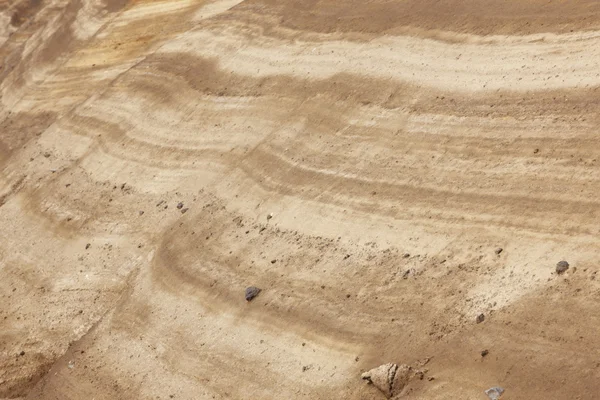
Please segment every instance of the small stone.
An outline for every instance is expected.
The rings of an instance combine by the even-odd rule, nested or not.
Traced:
[[[433,377],[428,377],[428,381],[432,381],[436,378]]]
[[[276,263],[276,259],[272,259],[274,260],[271,260],[271,264],[275,264]]]
[[[303,366],[302,368],[302,372],[305,372],[311,368],[308,366]]]
[[[537,148],[535,149],[534,149],[533,153],[535,154],[539,153],[540,150]]]
[[[246,288],[245,293],[245,298],[248,302],[253,300],[261,291],[261,289],[257,287],[253,286]]]
[[[479,314],[476,319],[476,322],[477,324],[482,323],[485,319],[485,315],[483,314]]]
[[[273,214],[271,213],[269,214],[268,214],[266,218],[268,219],[266,220],[269,220],[273,218]]]
[[[190,209],[188,208],[183,208],[182,210],[181,208],[181,213],[184,214]]]
[[[144,213],[145,212],[140,210],[139,213],[139,214],[141,217]]]
[[[556,272],[557,274],[561,274],[565,272],[569,269],[569,263],[566,261],[561,261],[557,263],[556,268]]]
[[[179,202],[176,207],[178,208],[176,209],[182,209],[184,204],[181,202]]]
[[[357,356],[355,358],[355,362],[358,362],[360,358]]]
[[[485,391],[485,393],[489,398],[491,400],[496,400],[500,399],[504,392],[504,388],[500,387],[493,387]]]
[[[495,254],[498,255],[501,253],[502,253],[503,249],[502,248],[499,248],[495,249]]]
[[[24,356],[25,355],[25,351],[21,351],[19,354],[20,356]]]
[[[486,350],[481,351],[481,357],[484,357],[488,355],[489,353],[489,352],[486,348]]]
[[[45,152],[44,155],[45,158],[49,158],[51,154],[49,152]]]
[[[403,258],[409,258],[410,256],[410,254],[408,253],[404,253],[403,256]]]
[[[85,247],[86,250],[90,248],[91,246],[90,242],[89,244],[88,242]]]

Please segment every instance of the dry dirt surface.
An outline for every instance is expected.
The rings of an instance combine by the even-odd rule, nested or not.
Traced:
[[[361,379],[361,373],[385,363],[407,364],[424,372],[405,386],[398,399],[486,399],[485,389],[501,385],[506,399],[597,399],[600,392],[600,282],[597,278],[600,224],[600,2],[593,0],[155,0],[0,0],[0,399],[78,400],[147,399],[381,399],[384,395]],[[251,302],[243,296],[249,285],[263,289]],[[570,269],[557,275],[556,262],[568,260]]]

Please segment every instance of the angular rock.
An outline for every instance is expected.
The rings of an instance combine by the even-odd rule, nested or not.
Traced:
[[[362,374],[361,378],[367,381],[381,391],[386,397],[390,398],[400,393],[413,378],[423,379],[425,371],[415,370],[410,366],[403,364],[399,366],[394,363],[387,363],[373,369]]]
[[[495,250],[495,254],[498,255],[502,253],[503,249],[502,248],[498,248]]]
[[[482,323],[485,319],[485,315],[483,314],[479,314],[476,319],[476,322],[477,324]]]
[[[248,302],[254,299],[261,291],[261,289],[257,287],[253,286],[249,287],[248,286],[245,290],[245,298]]]
[[[569,269],[569,263],[566,261],[559,261],[556,266],[556,270],[557,274],[561,274],[565,272]]]

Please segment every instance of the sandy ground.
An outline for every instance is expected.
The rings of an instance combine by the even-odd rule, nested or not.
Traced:
[[[388,362],[422,366],[428,358],[424,380],[412,380],[398,398],[427,399],[485,399],[484,389],[498,385],[506,388],[505,399],[597,399],[600,392],[600,283],[596,280],[600,242],[600,148],[598,141],[600,86],[600,1],[481,0],[326,1],[308,0],[109,0],[2,0],[0,8],[0,399],[379,399],[385,396],[359,378],[362,372]],[[255,300],[246,303],[243,290],[252,284],[263,289]],[[557,276],[554,265],[562,259],[571,263],[568,272]]]

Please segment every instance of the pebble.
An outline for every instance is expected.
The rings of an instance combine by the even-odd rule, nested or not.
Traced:
[[[502,253],[503,249],[502,248],[498,248],[495,250],[495,254],[498,255],[501,253]]]
[[[181,202],[180,201],[177,205],[177,209],[182,209],[184,204]]]
[[[488,355],[489,353],[489,352],[486,348],[486,350],[481,351],[481,357],[484,357]]]
[[[249,286],[251,287],[247,287],[245,291],[245,298],[248,302],[254,299],[261,291],[261,289],[257,287],[253,286]]]
[[[479,314],[476,319],[476,322],[477,324],[482,323],[485,319],[485,315],[483,314]]]
[[[563,260],[563,261],[558,262],[556,265],[556,270],[557,274],[561,274],[565,272],[569,269],[569,264],[568,262]]]

